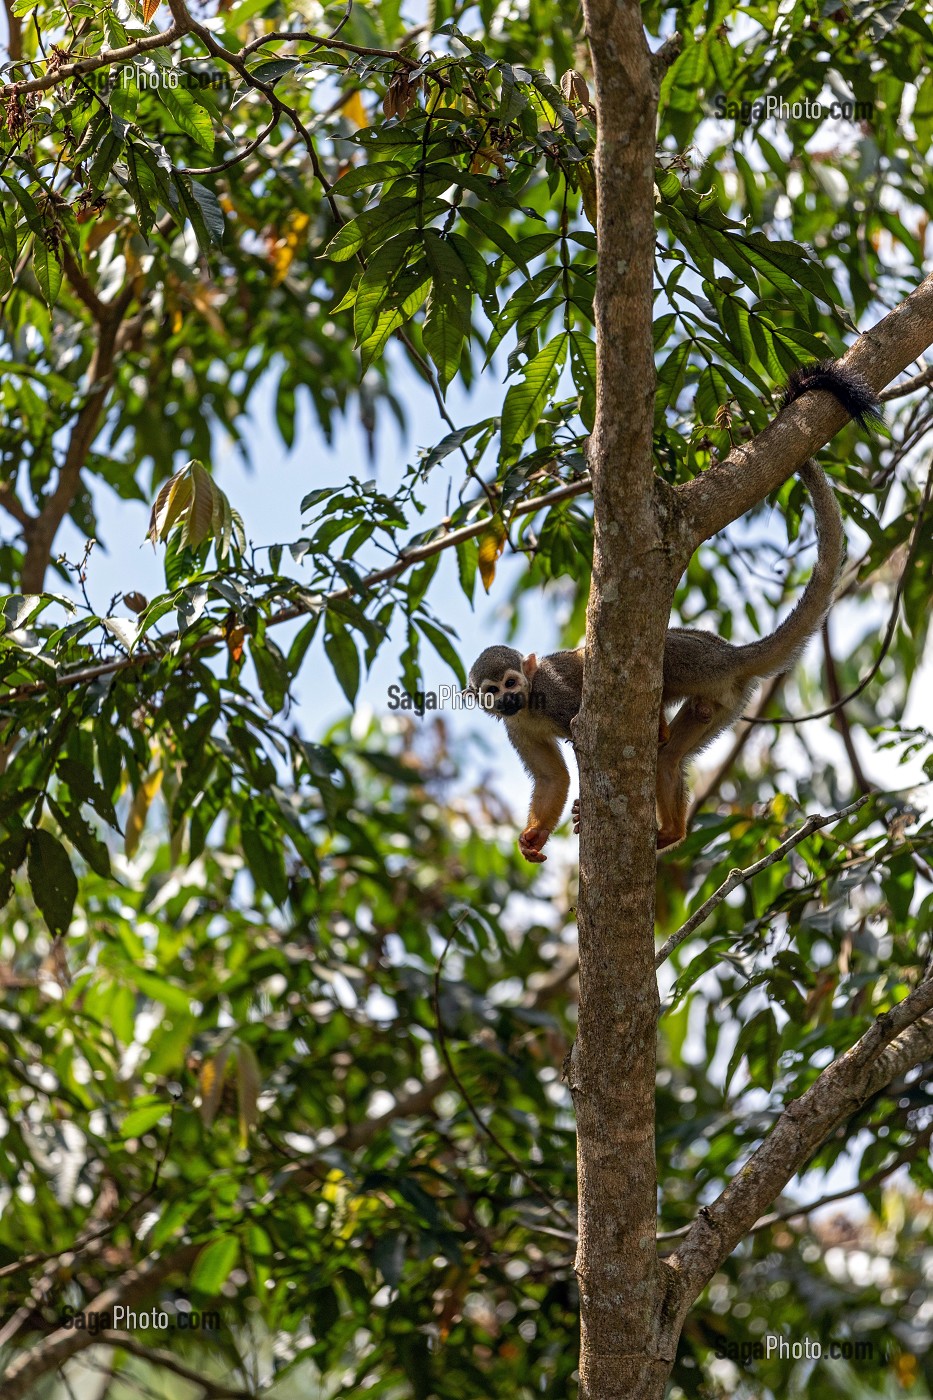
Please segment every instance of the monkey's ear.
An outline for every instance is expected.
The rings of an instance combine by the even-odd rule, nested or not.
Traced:
[[[527,679],[531,680],[534,676],[538,668],[537,658],[535,653],[531,653],[523,658],[521,665],[522,672]]]

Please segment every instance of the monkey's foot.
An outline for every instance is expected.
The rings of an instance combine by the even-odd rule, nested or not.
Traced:
[[[521,853],[528,862],[535,863],[543,863],[547,858],[540,850],[549,838],[550,830],[541,826],[530,826],[520,834],[518,842]]]
[[[668,830],[663,829],[657,833],[656,847],[659,851],[675,845],[685,839],[686,831]]]
[[[580,800],[578,797],[572,804],[571,814],[573,825],[573,833],[579,836],[581,827]]]

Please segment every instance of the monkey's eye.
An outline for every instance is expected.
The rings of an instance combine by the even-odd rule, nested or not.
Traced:
[[[509,677],[505,682],[505,688],[513,688],[516,683],[516,679],[513,677]]]
[[[496,695],[498,692],[498,687],[495,685],[488,685],[486,688],[486,693],[492,695]]]

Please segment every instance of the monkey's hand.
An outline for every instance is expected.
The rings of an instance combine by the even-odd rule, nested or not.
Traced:
[[[542,853],[541,849],[548,839],[551,831],[547,828],[539,825],[528,826],[520,835],[518,843],[521,852],[525,859],[532,863],[543,863],[548,858]]]
[[[573,830],[574,834],[579,835],[581,826],[580,801],[579,797],[574,800],[572,806],[571,813],[573,825]]]

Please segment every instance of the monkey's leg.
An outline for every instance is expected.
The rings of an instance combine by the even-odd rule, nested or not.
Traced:
[[[657,804],[660,827],[657,837],[657,849],[661,850],[677,843],[685,838],[688,802],[685,768],[688,757],[705,744],[716,730],[716,706],[708,702],[692,699],[684,703],[671,724],[668,743],[659,750],[657,774]]]
[[[670,738],[670,728],[662,707],[659,718],[658,739],[659,747],[667,744]]]

